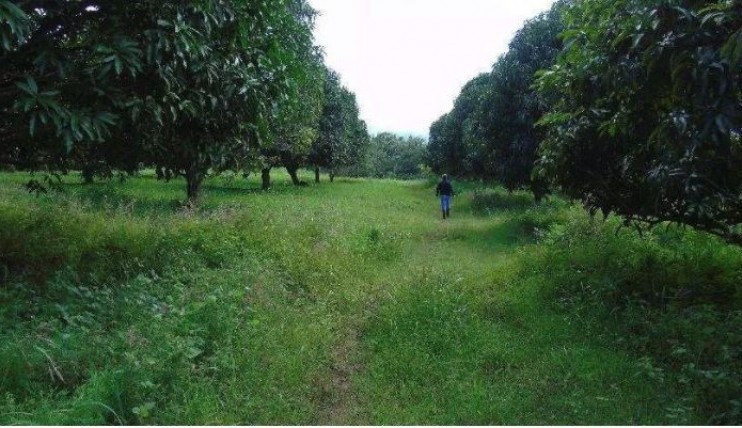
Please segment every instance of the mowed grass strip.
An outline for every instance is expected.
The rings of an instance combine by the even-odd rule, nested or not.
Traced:
[[[259,192],[257,179],[211,178],[199,210],[179,210],[183,182],[160,183],[148,175],[124,181],[81,186],[69,177],[63,193],[32,197],[19,188],[26,174],[0,174],[0,242],[13,253],[2,257],[6,278],[0,292],[6,304],[0,314],[2,324],[0,422],[38,424],[150,423],[155,424],[337,424],[609,424],[667,423],[668,408],[679,402],[677,395],[637,369],[636,360],[602,335],[589,335],[579,320],[551,304],[547,279],[531,264],[542,250],[540,239],[553,226],[582,213],[558,199],[536,206],[523,194],[489,196],[486,186],[462,184],[449,221],[441,221],[431,182],[349,179],[297,189],[279,172],[270,192]],[[697,421],[692,411],[682,421]]]

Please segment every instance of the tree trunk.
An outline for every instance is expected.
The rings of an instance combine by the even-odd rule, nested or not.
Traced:
[[[262,188],[263,190],[267,190],[271,188],[271,183],[270,172],[271,168],[264,168],[261,170]]]
[[[317,166],[315,166],[315,183],[320,183],[320,168]]]
[[[93,184],[94,180],[95,172],[94,167],[90,166],[84,166],[81,173],[83,182],[85,185]]]
[[[191,205],[195,205],[197,202],[199,197],[200,189],[203,179],[203,175],[196,170],[196,168],[192,168],[187,171],[186,175],[187,189],[187,193],[188,203]]]
[[[294,165],[290,165],[285,167],[290,176],[293,184],[297,186],[301,185],[300,184],[300,181],[297,174],[298,168]]]
[[[333,170],[331,170],[329,174],[329,178],[331,183],[334,182],[335,174]]]
[[[532,192],[536,203],[539,204],[542,202],[549,193],[548,187],[544,182],[538,181],[531,181],[530,186]]]
[[[170,169],[163,167],[158,167],[157,166],[156,171],[157,180],[161,180],[170,181],[172,178],[172,173]]]

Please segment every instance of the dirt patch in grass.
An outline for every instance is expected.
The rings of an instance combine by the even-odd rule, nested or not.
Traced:
[[[322,425],[356,425],[368,423],[360,410],[359,398],[353,387],[353,376],[364,369],[363,365],[358,361],[359,335],[358,330],[350,328],[344,333],[341,339],[332,350],[331,354],[330,377],[319,381],[319,405],[320,409],[318,423]]]

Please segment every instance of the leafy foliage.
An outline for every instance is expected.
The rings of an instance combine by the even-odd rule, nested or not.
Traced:
[[[562,43],[558,36],[562,30],[561,13],[563,2],[556,4],[550,11],[529,21],[518,31],[510,44],[509,50],[493,67],[491,88],[484,104],[485,113],[478,122],[481,129],[480,134],[487,143],[486,150],[495,169],[494,177],[508,189],[529,188],[538,200],[548,193],[546,182],[541,178],[533,176],[532,172],[537,156],[537,150],[544,137],[544,132],[534,126],[545,112],[547,107],[533,88],[537,72],[554,64],[557,54],[561,51]]]
[[[0,3],[0,47],[5,51],[9,51],[17,44],[22,42],[27,36],[30,31],[29,20],[22,10],[15,4],[8,0],[2,0]]]
[[[486,92],[489,88],[491,79],[490,75],[485,73],[480,75],[465,85],[455,103],[453,110],[436,121],[430,128],[429,145],[429,164],[435,173],[448,173],[454,175],[473,175],[486,173],[485,161],[480,155],[482,154],[476,141],[471,126],[477,124],[470,119],[483,104]]]
[[[742,176],[739,167],[742,161],[740,138],[742,119],[740,28],[742,24],[742,7],[739,2],[653,1],[624,0],[613,2],[588,0],[574,3],[566,13],[565,49],[556,65],[539,79],[541,93],[552,99],[552,110],[541,122],[550,134],[541,149],[540,176],[552,178],[568,195],[580,199],[591,212],[619,213],[630,222],[654,224],[667,221],[685,224],[723,237],[730,242],[742,245]]]
[[[665,409],[667,420],[676,423],[738,424],[742,415],[739,397],[742,392],[742,336],[736,326],[742,318],[739,308],[739,286],[742,282],[742,254],[735,248],[714,237],[693,231],[656,229],[642,236],[630,229],[618,230],[622,219],[612,216],[604,223],[575,210],[566,220],[553,227],[544,238],[538,255],[529,261],[544,279],[541,293],[575,316],[589,335],[608,337],[613,344],[637,355],[639,375],[662,385],[664,389],[677,391],[682,398]]]
[[[359,108],[354,94],[341,84],[339,75],[331,70],[327,70],[324,85],[325,99],[320,120],[318,137],[312,147],[309,159],[310,163],[314,165],[317,172],[321,166],[330,170],[331,180],[337,168],[350,165],[362,158],[367,147],[369,138],[366,124],[359,118]],[[316,178],[317,182],[319,178],[318,172]]]
[[[0,142],[5,161],[15,161],[24,166],[38,165],[41,152],[52,162],[70,151],[76,143],[93,141],[99,142],[111,135],[113,126],[120,120],[119,110],[131,99],[124,87],[142,71],[144,53],[136,40],[132,38],[126,28],[139,22],[134,16],[144,12],[142,7],[125,8],[120,4],[88,2],[61,2],[28,1],[14,4],[3,0],[0,4],[0,26],[1,30],[0,65]],[[126,9],[129,16],[122,16]]]
[[[301,183],[296,173],[300,166],[305,165],[313,144],[319,136],[319,126],[324,100],[324,76],[325,71],[321,56],[318,52],[307,52],[304,58],[299,58],[299,71],[296,84],[292,88],[292,94],[279,102],[279,109],[273,120],[271,127],[270,141],[265,141],[261,150],[262,170],[279,164],[283,165],[289,173],[295,186]]]
[[[268,137],[275,101],[288,96],[290,72],[301,73],[301,67],[293,65],[312,49],[312,40],[309,32],[313,10],[306,8],[293,9],[288,7],[291,3],[254,2],[233,4],[231,8],[219,10],[212,20],[201,18],[209,16],[196,9],[187,14],[176,11],[176,17],[190,16],[196,34],[204,35],[200,49],[192,50],[186,44],[184,49],[172,51],[161,72],[170,78],[161,82],[153,99],[167,99],[166,105],[144,105],[154,113],[154,128],[158,122],[166,124],[152,141],[149,152],[155,163],[188,179],[188,198],[195,198],[200,184],[210,168],[239,169],[250,159],[253,148],[259,147],[262,139]],[[173,22],[172,29],[181,24]],[[304,2],[291,2],[301,6]]]
[[[0,143],[9,160],[27,167],[38,165],[64,166],[69,159],[82,159],[83,165],[99,161],[116,166],[121,163],[121,153],[129,153],[127,165],[143,162],[161,167],[169,175],[184,175],[188,180],[188,197],[193,200],[208,169],[239,168],[248,161],[251,152],[267,138],[278,101],[295,95],[305,63],[301,61],[314,51],[311,32],[314,12],[304,0],[263,0],[228,1],[202,0],[194,2],[108,2],[26,1],[20,8],[1,2],[0,25],[3,41],[0,75]]]
[[[538,146],[543,138],[543,132],[533,126],[545,112],[546,106],[533,88],[536,72],[552,65],[562,45],[558,35],[562,31],[561,12],[565,2],[557,2],[550,11],[529,21],[519,30],[510,44],[508,52],[495,62],[492,72],[478,76],[465,85],[455,103],[454,109],[432,125],[430,130],[429,161],[434,171],[483,178],[495,178],[511,191],[524,187],[530,188],[538,200],[548,192],[544,179],[531,177]]]
[[[381,178],[399,178],[403,179],[418,178],[423,174],[422,167],[424,163],[426,152],[425,141],[418,137],[410,137],[406,138],[389,133],[380,133],[371,138],[366,159],[367,165],[366,176]]]

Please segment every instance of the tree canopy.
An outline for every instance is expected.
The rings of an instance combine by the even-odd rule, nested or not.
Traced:
[[[404,137],[387,132],[383,132],[376,135],[371,138],[366,159],[366,167],[365,174],[370,177],[383,178],[411,179],[423,176],[423,166],[425,162],[426,152],[425,139],[411,136]]]
[[[132,170],[141,164],[154,166],[166,177],[185,176],[189,199],[197,198],[200,184],[210,171],[251,169],[261,157],[274,157],[293,171],[307,159],[313,144],[326,145],[325,156],[316,158],[329,169],[352,158],[367,137],[353,94],[339,85],[339,76],[326,70],[312,34],[315,11],[303,0],[201,0],[189,2],[143,0],[135,2],[96,0],[81,2],[28,0],[20,3],[0,0],[0,133],[1,161],[27,168],[65,169],[69,167],[84,169],[95,164]]]
[[[537,71],[550,67],[554,62],[561,48],[561,41],[558,36],[562,30],[561,11],[565,2],[557,2],[550,11],[527,22],[516,34],[509,46],[508,52],[498,59],[490,73],[481,74],[466,84],[455,102],[453,110],[442,117],[432,125],[430,130],[429,163],[435,172],[498,180],[510,190],[529,188],[538,199],[548,192],[543,179],[532,176],[533,165],[537,157],[536,152],[543,135],[534,125],[546,110],[545,104],[533,87]]]
[[[454,104],[453,110],[440,118],[430,127],[428,163],[436,173],[447,172],[454,175],[474,175],[478,172],[485,173],[486,169],[482,164],[486,163],[477,142],[480,136],[472,126],[480,122],[472,119],[474,113],[480,113],[484,107],[484,101],[491,82],[491,74],[486,73],[480,75],[466,84]]]
[[[324,102],[319,124],[319,135],[312,146],[308,161],[315,166],[316,175],[315,180],[319,182],[319,167],[327,168],[330,172],[331,180],[338,168],[351,165],[363,157],[368,145],[369,137],[365,122],[360,119],[358,105],[354,94],[341,84],[340,77],[336,72],[328,69],[325,76],[324,85]]]
[[[628,221],[652,224],[668,221],[685,224],[722,236],[730,242],[742,244],[742,171],[742,146],[740,142],[742,115],[741,71],[742,63],[742,6],[739,2],[719,1],[686,1],[680,2],[627,0],[615,1],[583,0],[570,7],[565,15],[565,48],[556,65],[539,80],[540,92],[552,100],[550,113],[540,121],[549,134],[540,150],[539,175],[550,179],[570,196],[580,199],[590,211],[622,214]]]

